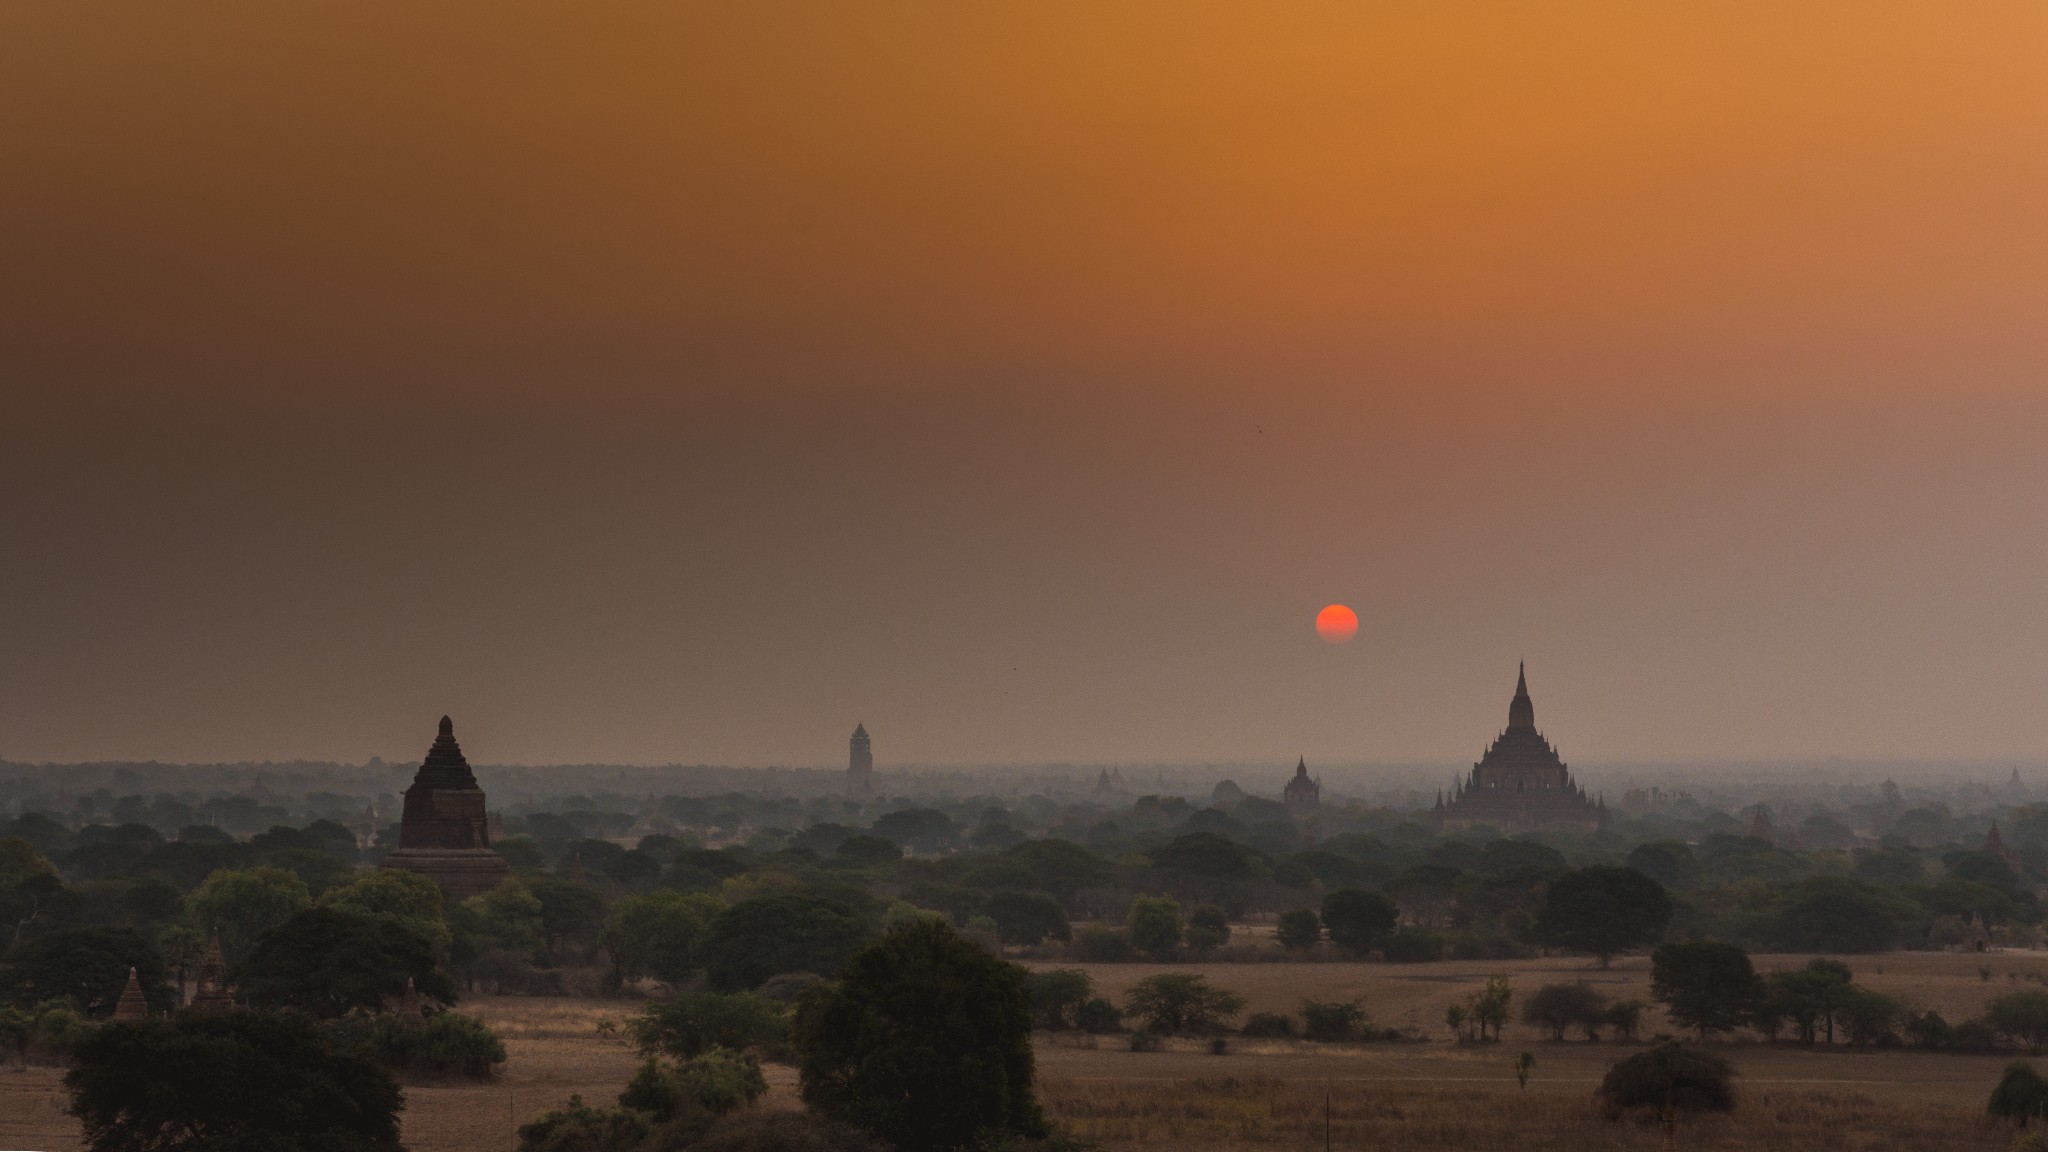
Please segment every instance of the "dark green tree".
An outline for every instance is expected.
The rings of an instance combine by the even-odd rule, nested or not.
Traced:
[[[1078,1012],[1094,995],[1093,981],[1085,971],[1074,969],[1056,969],[1031,972],[1028,981],[1035,1024],[1038,1028],[1050,1031],[1061,1031],[1079,1026]]]
[[[1198,951],[1205,951],[1221,947],[1228,943],[1231,934],[1229,920],[1223,909],[1212,904],[1205,904],[1196,907],[1189,915],[1185,936],[1189,947]]]
[[[292,1008],[323,1018],[339,1017],[356,1010],[372,1011],[405,995],[409,978],[421,995],[449,1004],[455,997],[453,985],[437,965],[435,944],[414,924],[397,916],[315,907],[299,913],[264,933],[233,972],[238,999],[255,1008]]]
[[[2025,1128],[2030,1120],[2048,1117],[2048,1082],[2025,1061],[2016,1061],[2009,1065],[1988,1100],[1987,1111],[1992,1117],[2014,1121],[2020,1128]]]
[[[1590,1038],[1597,1038],[1596,1029],[1606,1022],[1606,1000],[1597,990],[1582,982],[1547,984],[1528,997],[1523,1010],[1523,1022],[1549,1029],[1554,1040],[1562,1041],[1570,1028],[1579,1027]]]
[[[1141,951],[1160,958],[1170,958],[1180,945],[1183,929],[1180,904],[1169,896],[1151,897],[1140,895],[1134,899],[1126,916],[1126,923],[1132,945]]]
[[[24,1007],[55,999],[67,1001],[90,1016],[110,1016],[133,967],[152,1011],[169,1012],[177,1003],[177,993],[166,980],[166,967],[158,952],[137,933],[124,929],[61,929],[31,939],[12,950],[0,965],[0,990],[8,1001]]]
[[[2037,990],[2023,990],[2005,994],[1993,1000],[1987,1008],[1984,1019],[1997,1032],[2022,1044],[2031,1052],[2039,1052],[2048,1046],[2048,992]]]
[[[997,922],[999,939],[1006,945],[1035,945],[1049,938],[1065,941],[1071,939],[1071,928],[1065,911],[1058,901],[1049,896],[1019,892],[1000,892],[986,899],[981,912]]]
[[[799,1005],[795,1034],[804,1100],[817,1112],[867,1132],[905,1152],[962,1148],[1011,1135],[1042,1136],[1046,1127],[1032,1091],[1031,1006],[1024,970],[987,953],[935,920],[901,923],[851,958],[839,983],[812,989]]]
[[[169,1019],[114,1024],[99,1029],[79,1046],[65,1084],[93,1152],[362,1152],[402,1152],[396,1123],[402,1097],[389,1072],[303,1015],[243,1011],[182,1014]]]
[[[1354,956],[1363,956],[1393,932],[1399,920],[1399,909],[1392,900],[1382,894],[1355,889],[1346,889],[1328,894],[1322,903],[1321,922],[1333,945]]]
[[[1295,909],[1282,914],[1279,918],[1276,930],[1276,937],[1283,948],[1292,951],[1303,951],[1314,948],[1321,940],[1323,933],[1321,919],[1313,909]]]
[[[1552,945],[1593,953],[1606,968],[1614,954],[1658,940],[1675,910],[1669,895],[1659,883],[1633,868],[1596,865],[1565,874],[1551,883],[1535,926],[1535,938]]]
[[[1735,946],[1709,941],[1662,944],[1652,954],[1652,997],[1665,1005],[1673,1023],[1697,1030],[1702,1040],[1712,1032],[1730,1031],[1752,1019],[1759,983],[1749,956]]]
[[[700,942],[698,954],[712,987],[728,992],[755,988],[774,975],[790,972],[809,972],[828,977],[835,976],[866,937],[866,930],[856,912],[837,902],[804,893],[757,897],[729,907],[714,919]]]
[[[1126,1014],[1142,1019],[1147,1031],[1164,1034],[1201,1034],[1219,1031],[1245,1006],[1244,998],[1226,990],[1211,987],[1204,976],[1191,973],[1164,973],[1141,980],[1126,995]]]
[[[645,1054],[663,1053],[681,1059],[693,1058],[710,1048],[719,1047],[740,1051],[757,1050],[774,1053],[782,1048],[790,1031],[790,1012],[787,1006],[749,992],[726,995],[704,991],[687,991],[667,1000],[654,1002],[628,1024],[628,1029]]]
[[[1611,1066],[1596,1092],[1611,1121],[1630,1111],[1654,1113],[1666,1127],[1668,1147],[1679,1115],[1732,1111],[1735,1103],[1730,1081],[1735,1073],[1726,1059],[1680,1044],[1666,1044],[1629,1057]]]

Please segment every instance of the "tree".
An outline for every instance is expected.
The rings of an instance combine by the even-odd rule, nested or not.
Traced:
[[[514,878],[505,880],[490,892],[466,899],[461,906],[464,921],[482,939],[477,943],[528,956],[540,948],[542,941],[542,905],[525,883]]]
[[[747,991],[730,995],[692,990],[650,1005],[627,1026],[643,1053],[664,1053],[680,1059],[690,1059],[715,1046],[736,1050],[779,1051],[789,1034],[790,1022],[788,1007]]]
[[[418,873],[388,868],[363,873],[353,880],[326,890],[317,901],[319,906],[370,914],[396,917],[406,922],[433,944],[438,955],[445,957],[451,942],[451,934],[444,915],[444,893],[435,881]]]
[[[835,855],[857,866],[870,867],[885,865],[901,859],[903,855],[902,849],[894,842],[879,836],[862,834],[849,837],[838,844]]]
[[[454,1002],[454,987],[438,967],[433,943],[409,920],[336,908],[309,908],[264,934],[233,971],[239,999],[256,1008],[294,1008],[320,1018],[338,1017],[357,1010],[372,1011],[403,998],[410,982],[421,995],[446,1003]]]
[[[1340,1002],[1321,1002],[1304,999],[1302,1006],[1306,1037],[1311,1040],[1326,1041],[1344,1041],[1356,1038],[1367,1022],[1367,1014],[1360,999]]]
[[[866,937],[866,930],[854,911],[834,901],[801,893],[757,897],[732,906],[714,918],[701,940],[699,955],[711,985],[722,992],[755,988],[772,976],[788,972],[810,972],[829,977],[836,975]]]
[[[540,906],[540,927],[543,945],[549,953],[558,953],[570,942],[594,944],[603,925],[606,909],[604,898],[589,885],[558,877],[533,876],[527,885]]]
[[[951,845],[957,836],[959,827],[947,815],[936,809],[903,809],[885,814],[876,819],[872,827],[873,834],[917,852],[932,853]]]
[[[1734,1101],[1730,1081],[1734,1073],[1728,1062],[1718,1056],[1679,1044],[1665,1044],[1627,1058],[1610,1067],[1596,1093],[1611,1120],[1617,1120],[1628,1111],[1651,1111],[1664,1122],[1668,1146],[1672,1145],[1678,1115],[1733,1111]]]
[[[389,1072],[302,1015],[235,1011],[224,1013],[183,1013],[170,1019],[120,1023],[101,1028],[80,1044],[64,1084],[94,1152],[270,1152],[293,1147],[327,1152],[402,1152],[396,1120],[402,1097]]]
[[[1824,1026],[1827,1042],[1832,1044],[1835,1014],[1851,984],[1852,974],[1842,962],[1818,957],[1801,969],[1771,973],[1762,979],[1756,1013],[1760,1029],[1772,1033],[1779,1020],[1790,1020],[1803,1044],[1813,1045]]]
[[[1146,1031],[1164,1034],[1201,1034],[1220,1030],[1245,1006],[1243,997],[1221,989],[1212,988],[1203,976],[1189,973],[1167,973],[1149,977],[1137,983],[1126,995],[1126,1014],[1144,1019]]]
[[[1907,1016],[1906,1005],[1895,999],[1871,990],[1851,985],[1836,1008],[1836,1015],[1844,1030],[1850,1043],[1860,1050],[1873,1045],[1897,1044],[1900,1027]]]
[[[2009,1065],[1988,1100],[1987,1113],[1995,1118],[2012,1120],[2023,1130],[2030,1120],[2048,1116],[2048,1083],[2026,1061],[2016,1061]]]
[[[0,965],[0,991],[13,1003],[25,1008],[50,1000],[64,1000],[90,1016],[110,1016],[124,988],[131,968],[136,972],[151,1011],[166,1012],[177,1006],[177,993],[167,982],[165,966],[158,952],[137,933],[124,929],[62,929],[34,938],[16,947]]]
[[[1869,953],[1889,950],[1897,946],[1900,931],[1883,895],[1864,890],[1850,881],[1832,880],[1824,886],[1811,887],[1780,910],[1767,928],[1769,943],[1787,951],[1839,953]]]
[[[1230,927],[1227,915],[1222,909],[1214,905],[1204,904],[1195,908],[1189,915],[1186,936],[1188,946],[1198,951],[1207,951],[1227,944],[1230,937]]]
[[[1036,1027],[1049,1031],[1061,1031],[1080,1026],[1077,1013],[1094,995],[1092,978],[1084,971],[1076,969],[1056,969],[1033,972],[1027,977]]]
[[[1140,895],[1134,899],[1126,916],[1126,925],[1132,944],[1140,951],[1162,958],[1171,956],[1179,947],[1182,935],[1182,921],[1180,905],[1169,896],[1151,897]]]
[[[1993,1000],[1987,1008],[1984,1019],[1997,1032],[2021,1043],[2031,1052],[2039,1052],[2048,1046],[2048,992],[2035,990],[2009,992]]]
[[[231,964],[264,933],[311,906],[312,900],[305,881],[293,872],[278,867],[260,866],[246,869],[214,871],[186,900],[189,914],[202,931],[218,931],[224,952]]]
[[[1599,992],[1582,982],[1546,984],[1528,998],[1523,1011],[1524,1022],[1549,1029],[1555,1041],[1564,1041],[1566,1031],[1574,1027],[1582,1028],[1590,1039],[1597,1039],[1596,1029],[1606,1022],[1606,1000]]]
[[[1708,941],[1660,945],[1652,954],[1652,997],[1665,1005],[1672,1020],[1680,1026],[1697,1029],[1703,1041],[1709,1033],[1734,1030],[1750,1018],[1759,983],[1748,955],[1734,946]]]
[[[1292,951],[1305,951],[1313,948],[1320,943],[1323,933],[1320,917],[1311,909],[1295,909],[1282,914],[1277,925],[1276,936],[1283,948]]]
[[[1008,1135],[1038,1137],[1047,1130],[1032,1090],[1031,1008],[1024,971],[963,939],[941,922],[901,924],[854,954],[840,981],[808,992],[798,1008],[795,1037],[804,1100],[814,1111],[861,1129],[905,1152],[962,1148]]]
[[[1689,889],[1699,882],[1701,867],[1690,847],[1683,842],[1673,841],[1656,841],[1637,846],[1627,857],[1628,866],[1650,877],[1668,889]]]
[[[996,922],[1000,941],[1007,945],[1035,945],[1049,938],[1065,941],[1071,939],[1071,928],[1065,911],[1058,901],[1044,895],[1011,891],[995,893],[984,902],[982,911]]]
[[[614,963],[613,979],[621,984],[648,976],[670,987],[678,987],[698,970],[697,944],[724,906],[710,895],[663,889],[643,895],[625,897],[615,902],[607,912],[599,939]]]
[[[1499,1041],[1501,1029],[1510,1018],[1510,1010],[1513,994],[1509,979],[1504,974],[1489,977],[1483,990],[1472,999],[1468,1007],[1468,1017],[1478,1028],[1480,1040],[1485,1041],[1490,1027],[1494,1041]]]
[[[1212,832],[1194,832],[1179,837],[1148,855],[1154,867],[1213,880],[1250,880],[1265,871],[1264,863],[1249,849],[1225,836]]]
[[[1614,1029],[1618,1039],[1625,1041],[1634,1041],[1640,1022],[1641,1015],[1646,1006],[1642,1002],[1634,1000],[1624,1000],[1610,1005],[1602,1019],[1602,1023]]]
[[[1654,880],[1633,868],[1595,865],[1566,874],[1551,883],[1535,926],[1535,938],[1550,944],[1595,954],[1604,969],[1616,953],[1658,940],[1675,909],[1667,892]]]
[[[1327,895],[1322,904],[1321,921],[1331,942],[1350,955],[1363,956],[1394,930],[1399,920],[1399,909],[1392,900],[1382,894],[1354,889],[1345,889]]]

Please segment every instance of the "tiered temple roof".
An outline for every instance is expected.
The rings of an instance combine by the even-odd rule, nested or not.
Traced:
[[[226,982],[224,965],[218,933],[214,932],[210,940],[209,946],[200,967],[197,981],[190,1007],[200,1011],[227,1011],[233,1007],[233,999]]]
[[[1510,707],[1509,722],[1465,780],[1458,783],[1449,797],[1439,796],[1434,813],[1445,827],[1460,828],[1485,825],[1507,830],[1524,830],[1541,827],[1577,827],[1592,830],[1604,825],[1608,817],[1603,801],[1595,801],[1572,781],[1568,768],[1535,726],[1533,705],[1522,669]]]
[[[459,898],[490,892],[510,874],[509,865],[492,848],[485,798],[453,734],[452,720],[445,715],[440,722],[439,731],[412,784],[405,792],[399,849],[386,856],[383,866],[416,872],[436,880]]]
[[[121,1021],[143,1020],[148,1017],[148,1005],[139,981],[139,975],[137,969],[131,965],[126,984],[117,1002],[112,1016],[112,1020]]]
[[[1309,776],[1304,757],[1298,759],[1296,771],[1283,790],[1283,801],[1289,809],[1299,811],[1313,810],[1319,806],[1320,783]]]

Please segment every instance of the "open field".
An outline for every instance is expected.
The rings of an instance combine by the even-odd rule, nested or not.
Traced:
[[[1631,1123],[1609,1124],[1592,1107],[1590,1094],[1609,1063],[1634,1049],[1616,1044],[1552,1043],[1515,1024],[1502,1044],[1463,1048],[1443,1041],[1442,1009],[1496,972],[1506,972],[1521,995],[1546,982],[1584,978],[1614,998],[1647,998],[1648,961],[1629,957],[1604,973],[1578,960],[1459,962],[1406,966],[1325,963],[1203,966],[1213,982],[1246,995],[1253,1010],[1292,1011],[1302,999],[1362,998],[1381,1026],[1414,1027],[1439,1037],[1428,1043],[1346,1046],[1238,1040],[1220,1057],[1193,1041],[1175,1041],[1159,1053],[1131,1053],[1120,1037],[1040,1039],[1040,1077],[1048,1112],[1077,1135],[1111,1149],[1311,1147],[1323,1140],[1323,1106],[1328,1092],[1333,1147],[1591,1152],[1659,1147],[1660,1133]],[[1906,1052],[1815,1052],[1752,1043],[1720,1046],[1741,1072],[1737,1115],[1701,1121],[1682,1134],[1681,1146],[1722,1149],[2005,1149],[2013,1135],[1982,1120],[1983,1102],[2009,1056],[1954,1057]],[[637,1062],[626,1042],[597,1036],[599,1019],[622,1020],[638,1008],[628,1001],[475,998],[462,1006],[498,1030],[511,1055],[502,1078],[487,1085],[409,1086],[403,1134],[414,1152],[494,1152],[512,1147],[511,1128],[576,1093],[609,1104]],[[1978,1013],[1991,997],[2048,973],[2048,954],[1996,953],[1983,956],[1912,953],[1853,959],[1859,981],[1957,1020]],[[41,1068],[0,1074],[0,1148],[81,1148],[75,1123],[62,1113],[61,1073]],[[1083,965],[1113,997],[1162,965]],[[796,1107],[794,1071],[771,1066],[769,1107]],[[1526,1090],[1516,1086],[1511,1061],[1525,1049],[1538,1061]],[[1797,966],[1807,957],[1758,957],[1760,969]],[[1653,1012],[1646,1033],[1667,1028]]]

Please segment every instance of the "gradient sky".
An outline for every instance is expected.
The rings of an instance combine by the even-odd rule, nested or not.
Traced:
[[[863,719],[882,765],[1046,760],[1470,761],[1503,722],[1516,660],[1527,658],[1540,721],[1570,759],[2048,754],[2048,5],[2029,4],[723,4],[12,4],[0,17],[0,756],[17,760],[415,757],[445,711],[478,761],[833,764]],[[1312,618],[1330,600],[1359,610],[1356,642],[1322,645]]]

